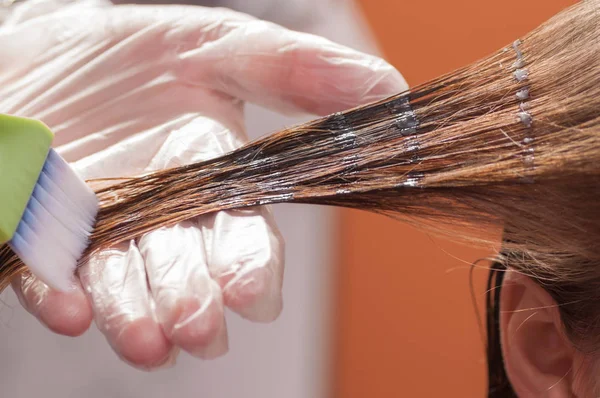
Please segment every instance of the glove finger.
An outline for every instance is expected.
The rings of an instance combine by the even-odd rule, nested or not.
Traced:
[[[162,6],[146,7],[124,5],[109,8],[102,16],[108,28],[90,33],[90,37],[98,37],[94,42],[100,42],[102,32],[110,31],[109,47],[97,46],[82,52],[87,58],[86,67],[59,83],[60,90],[80,86],[80,81],[92,82],[97,81],[106,87],[106,66],[111,68],[111,85],[123,80],[135,83],[139,77],[146,83],[160,83],[159,88],[173,78],[184,86],[194,86],[217,90],[230,96],[283,112],[307,112],[313,114],[326,114],[372,101],[404,90],[408,87],[401,74],[381,58],[359,52],[317,36],[288,30],[280,26],[229,10],[189,6]],[[26,101],[28,111],[39,109],[41,103],[53,104],[52,96],[48,93]],[[72,22],[78,26],[84,18],[74,13]],[[139,63],[140,55],[153,62]],[[89,97],[94,90],[89,90],[83,97]],[[54,108],[65,108],[59,104],[55,104]],[[161,97],[172,97],[162,93]],[[114,59],[122,61],[115,64]]]
[[[145,263],[150,287],[156,306],[156,313],[166,335],[175,344],[194,356],[207,359],[223,355],[228,351],[227,331],[223,308],[223,302],[220,287],[210,276],[207,267],[203,240],[200,229],[190,222],[184,222],[172,227],[158,229],[141,237],[138,244]]]
[[[91,257],[89,261],[79,269],[81,282],[89,296],[94,310],[96,324],[117,354],[126,362],[137,368],[149,370],[173,364],[176,353],[153,314],[151,298],[147,286],[145,269],[141,255],[134,242],[127,242],[115,246]]]
[[[203,232],[204,245],[208,254],[208,266],[212,276],[223,289],[225,305],[247,318],[258,321],[268,321],[277,317],[282,307],[283,241],[268,207],[241,211],[224,211],[198,218],[196,222]],[[200,161],[229,151],[242,144],[245,139],[242,133],[233,133],[219,123],[208,118],[198,117],[194,121],[171,133],[150,164],[149,169],[158,169]]]
[[[0,104],[6,112],[37,118],[59,131],[73,123],[81,123],[82,118],[96,120],[111,114],[108,110],[115,103],[122,103],[116,112],[119,116],[126,112],[129,117],[123,120],[138,122],[137,118],[146,118],[182,107],[181,113],[193,106],[196,111],[205,107],[201,96],[183,98],[172,93],[175,77],[173,71],[178,61],[177,53],[212,40],[216,20],[236,21],[251,19],[246,15],[226,10],[184,6],[155,6],[151,7],[126,5],[107,7],[75,7],[62,12],[53,19],[32,21],[31,26],[19,26],[0,34],[0,40],[6,48],[6,56],[0,58],[0,70],[7,70],[0,77]],[[182,32],[181,21],[189,17],[191,9],[195,17],[193,30]],[[139,115],[133,114],[129,107],[143,107],[145,112]],[[83,133],[105,131],[95,126]],[[22,53],[21,48],[27,48],[27,58]],[[144,97],[142,101],[134,101],[140,94]],[[225,24],[219,28],[223,31],[229,29]],[[193,105],[197,101],[201,101],[201,105]],[[113,122],[104,126],[114,126]]]
[[[231,96],[282,112],[307,112],[313,114],[326,114],[376,100],[405,90],[407,86],[401,74],[388,63],[380,58],[359,52],[314,35],[292,31],[269,22],[258,20],[243,14],[221,9],[213,9],[194,6],[159,6],[148,8],[115,8],[110,20],[117,37],[152,36],[159,38],[159,43],[177,54],[169,59],[178,61],[170,66],[178,81],[188,85],[218,90]]]
[[[69,336],[78,336],[84,333],[90,326],[92,319],[92,308],[81,286],[78,281],[71,291],[65,292],[53,290],[29,272],[25,272],[14,277],[11,281],[11,285],[22,306],[31,314],[35,316],[41,323],[56,333]]]
[[[284,240],[276,227],[269,207],[260,207],[256,209],[224,211],[199,219],[198,223],[202,229],[208,249],[209,267],[212,276],[217,280],[223,291],[225,305],[246,319],[261,322],[268,322],[278,318],[283,306],[282,290],[284,263]]]
[[[406,82],[398,71],[382,59],[350,49],[313,35],[291,31],[263,21],[237,22],[235,29],[229,31],[210,45],[203,45],[182,53],[178,78],[190,84],[217,89],[234,97],[285,113],[303,112],[321,115],[343,110],[399,93],[407,88]]]
[[[222,295],[219,285],[211,278],[208,271],[204,243],[200,229],[191,221],[151,232],[140,238],[138,244],[145,261],[149,283],[156,305],[156,312],[166,334],[176,344],[194,356],[211,359],[228,351],[227,330],[224,315]],[[147,166],[146,171],[156,170],[208,159],[240,145],[243,139],[242,134],[235,134],[221,124],[210,118],[199,116],[179,128],[172,130]],[[241,118],[241,111],[233,114],[233,119]]]

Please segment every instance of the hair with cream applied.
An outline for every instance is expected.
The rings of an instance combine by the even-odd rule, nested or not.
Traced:
[[[286,202],[347,207],[388,215],[428,230],[456,237],[453,232],[461,230],[461,237],[475,244],[496,244],[485,232],[500,227],[505,231],[503,253],[497,260],[505,267],[528,275],[545,288],[560,306],[565,330],[575,346],[592,351],[600,347],[600,214],[596,204],[600,191],[600,0],[587,0],[567,9],[533,31],[482,60],[387,99],[325,117],[266,136],[215,159],[115,181],[103,181],[97,192],[101,207],[88,249],[82,260],[118,242],[134,239],[151,230],[214,211]],[[494,324],[495,300],[489,299],[489,328],[490,397],[512,397],[498,357]],[[0,282],[4,288],[14,275],[26,269],[6,245],[0,251]]]

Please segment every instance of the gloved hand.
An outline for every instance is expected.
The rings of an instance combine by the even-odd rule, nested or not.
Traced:
[[[244,102],[252,102],[280,112],[299,112],[322,115],[359,105],[401,91],[407,86],[399,73],[383,60],[345,48],[318,37],[295,32],[230,10],[185,6],[114,5],[100,1],[56,2],[29,0],[19,5],[0,31],[0,112],[42,119],[56,134],[57,149],[84,178],[121,177],[209,158],[234,149],[246,141],[243,114]],[[24,307],[54,332],[75,337],[89,328],[92,317],[120,358],[143,370],[171,364],[180,348],[200,358],[215,358],[228,350],[224,305],[251,321],[273,321],[282,310],[282,286],[284,245],[268,206],[250,210],[222,212],[159,230],[101,253],[78,271],[77,287],[66,293],[53,291],[30,274],[15,278],[12,285]]]

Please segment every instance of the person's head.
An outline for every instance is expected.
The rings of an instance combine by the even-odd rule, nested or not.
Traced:
[[[530,278],[513,271],[508,271],[504,279],[500,301],[500,338],[506,372],[515,392],[521,397],[550,397],[555,398],[578,397],[600,397],[600,362],[595,354],[595,348],[590,340],[594,340],[598,314],[578,312],[576,303],[572,305],[572,310],[561,311],[558,303],[547,290]],[[561,301],[565,301],[560,292],[554,291]],[[584,331],[589,321],[589,336]]]
[[[537,231],[544,241],[563,241],[544,248],[541,244],[536,252],[518,250],[518,245],[508,241],[497,263],[492,266],[488,289],[488,336],[489,398],[521,397],[582,398],[600,397],[600,258],[593,242],[600,238],[597,228],[581,228],[579,233],[568,227],[561,231],[550,227],[545,231]],[[593,202],[588,202],[589,211],[579,214],[579,219],[589,217],[589,225],[600,222]],[[556,216],[557,223],[568,223],[575,213],[572,206]],[[573,225],[583,226],[578,220],[573,220]]]

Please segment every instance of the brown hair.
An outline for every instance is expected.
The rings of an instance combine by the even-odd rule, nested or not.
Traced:
[[[595,200],[600,196],[600,110],[599,14],[600,0],[587,0],[567,9],[532,32],[482,60],[391,98],[315,120],[265,137],[215,159],[117,181],[96,190],[102,205],[84,262],[92,254],[115,243],[136,238],[153,229],[219,210],[286,202],[326,205],[355,208],[385,214],[444,234],[466,226],[472,232],[464,237],[475,243],[489,243],[484,234],[489,226],[504,226],[506,241],[499,263],[533,277],[548,290],[560,305],[565,327],[575,344],[595,348],[600,338],[600,244],[600,221]],[[4,287],[12,276],[25,268],[6,245],[0,251],[0,280]]]

